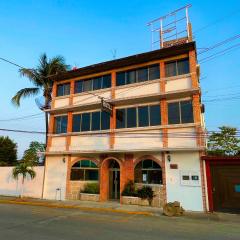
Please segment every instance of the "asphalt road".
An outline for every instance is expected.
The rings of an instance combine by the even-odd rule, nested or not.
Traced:
[[[0,240],[78,240],[122,240],[126,239],[131,240],[152,240],[156,239],[160,240],[165,239],[172,240],[177,240],[182,239],[186,240],[191,239],[222,240],[240,239],[240,228],[239,223],[220,222],[214,221],[183,218],[175,218],[159,217],[113,213],[107,213],[88,211],[84,211],[73,209],[59,209],[33,206],[17,205],[0,204]]]

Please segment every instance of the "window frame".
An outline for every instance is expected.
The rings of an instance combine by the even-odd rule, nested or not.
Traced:
[[[70,82],[65,82],[67,83],[61,83],[57,84],[56,98],[57,97],[69,96],[70,94]],[[59,95],[58,89],[59,87],[63,87],[62,94]],[[66,89],[65,88],[66,84],[68,87],[68,94],[65,94]]]
[[[116,72],[116,87],[119,87],[131,84],[142,83],[149,81],[153,81],[159,79],[160,79],[160,67],[159,63],[154,64],[148,65],[147,65],[131,69],[130,69],[123,71]],[[153,68],[154,66],[158,66],[159,72],[159,78],[154,79],[150,79],[150,68]],[[138,78],[138,71],[146,68],[147,68],[147,80],[139,81]],[[127,83],[127,74],[128,72],[132,72],[134,71],[135,73],[135,82],[133,83]],[[117,84],[118,80],[118,74],[123,74],[124,76],[123,84]]]
[[[129,129],[136,128],[144,128],[148,127],[161,126],[162,124],[161,110],[160,103],[153,103],[155,104],[151,104],[147,105],[145,104],[143,105],[131,106],[123,108],[117,108],[116,111],[119,110],[124,110],[125,114],[125,122],[124,127],[117,127],[117,122],[116,125],[116,129],[131,128]],[[148,109],[148,125],[146,126],[139,126],[139,108],[142,107],[147,107]],[[156,125],[151,125],[151,116],[150,107],[152,106],[159,106],[160,122],[160,124]],[[127,111],[128,108],[136,108],[136,127],[127,127],[127,120],[128,116]],[[116,122],[118,121],[116,118]]]
[[[93,182],[99,182],[99,169],[100,169],[98,165],[92,160],[88,159],[83,159],[81,160],[80,160],[74,164],[73,165],[71,168],[70,177],[70,181],[76,181]],[[79,179],[72,179],[72,170],[82,170],[83,172],[83,180]],[[87,179],[86,181],[86,171],[97,171],[97,180]],[[88,167],[83,166],[82,168],[81,163],[83,161],[89,161],[89,167]],[[74,166],[76,163],[80,163],[80,166],[78,167],[74,167]],[[91,165],[93,162],[96,167],[91,167]]]
[[[110,114],[106,113],[108,116],[109,114],[109,128],[103,129],[102,128],[102,111],[99,110],[97,111],[86,112],[74,113],[73,116],[79,115],[81,116],[80,119],[81,117],[80,126],[80,131],[74,131],[74,133],[90,132],[101,131],[106,131],[110,129]],[[93,113],[97,113],[98,111],[100,114],[100,129],[98,130],[92,130],[92,117]],[[90,121],[89,125],[89,129],[91,130],[83,131],[82,130],[82,121],[83,123],[82,116],[84,114],[88,114],[90,115],[89,119],[90,117],[89,123]],[[73,120],[74,120],[74,116],[72,119],[72,126],[74,125]]]
[[[74,94],[79,94],[88,92],[97,91],[105,89],[110,89],[112,86],[112,78],[111,74],[105,74],[103,75],[97,76],[89,78],[84,79],[76,80],[74,86]],[[97,89],[94,89],[94,80],[96,79],[102,79],[100,80],[101,82],[101,87]],[[84,82],[86,82],[87,81],[91,81],[91,90],[84,90]],[[76,91],[76,86],[77,82],[82,82],[82,87],[80,92]],[[104,79],[108,79],[106,78],[109,77],[108,82],[109,80],[110,86],[106,87],[102,87],[106,85],[103,84]],[[109,85],[108,83],[107,85]]]
[[[179,121],[179,123],[169,123],[169,114],[168,116],[168,123],[169,125],[180,124],[189,124],[194,123],[194,117],[193,108],[193,104],[192,99],[187,99],[189,100],[185,100],[177,101],[169,102],[167,103],[168,107],[167,105],[168,109],[169,109],[169,104],[174,103],[178,103]],[[181,109],[182,105],[181,104],[185,102],[191,102],[192,110],[192,122],[183,122],[182,119],[182,107]],[[169,113],[169,111],[167,112]]]
[[[68,130],[68,115],[64,114],[66,115],[62,115],[54,116],[54,133],[57,134],[66,134]],[[66,118],[66,131],[63,132],[62,130],[62,126],[61,125],[60,127],[61,131],[59,132],[57,132],[57,118],[61,118],[61,121],[63,117]],[[60,124],[62,125],[62,123]]]
[[[134,183],[138,184],[151,185],[163,185],[163,171],[161,165],[155,161],[151,159],[144,159],[135,165],[134,172]],[[153,172],[154,171],[158,171],[160,175],[160,179],[159,177],[160,182],[158,183],[149,183],[149,172]],[[144,168],[143,165],[144,161],[151,161],[152,163],[152,168]],[[141,181],[136,181],[136,172],[139,171],[141,172]],[[147,176],[147,178],[146,182],[143,182],[143,172],[146,172]],[[158,168],[154,168],[154,163],[158,165],[160,167]],[[138,167],[141,163],[141,167],[139,169]]]
[[[164,62],[165,66],[164,71],[165,69],[165,74],[167,78],[170,77],[168,78],[173,77],[175,77],[188,74],[190,73],[190,71],[189,58],[187,57],[185,58],[184,58],[168,61]],[[179,74],[179,62],[183,61],[187,60],[188,60],[188,71],[187,73]],[[172,75],[168,76],[166,74],[166,66],[167,64],[171,64],[174,63],[176,70],[176,75]]]

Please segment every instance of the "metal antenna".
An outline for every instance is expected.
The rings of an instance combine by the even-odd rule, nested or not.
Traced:
[[[189,16],[188,9],[193,5],[189,4],[176,10],[166,15],[159,18],[153,20],[146,24],[150,27],[151,35],[151,50],[155,50],[154,49],[157,43],[159,47],[160,48],[169,47],[173,45],[176,45],[191,41],[192,41],[192,37],[191,24],[189,20]]]
[[[116,59],[117,51],[118,50],[115,49],[111,50],[113,60],[114,59],[115,60]]]

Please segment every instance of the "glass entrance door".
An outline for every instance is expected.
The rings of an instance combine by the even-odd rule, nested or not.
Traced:
[[[120,170],[119,165],[116,160],[112,160],[109,166],[109,198],[113,200],[121,199],[120,198]]]

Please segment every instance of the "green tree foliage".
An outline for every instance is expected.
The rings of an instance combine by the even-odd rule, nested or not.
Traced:
[[[222,126],[223,127],[219,127],[220,131],[221,132],[214,132],[209,136],[208,143],[208,154],[211,155],[221,155],[232,156],[236,155],[240,153],[240,139],[237,135],[237,128]]]
[[[36,176],[36,172],[33,170],[32,165],[27,162],[21,162],[15,167],[14,167],[12,172],[13,178],[18,180],[20,174],[21,177],[22,175],[22,183],[21,196],[20,196],[22,199],[24,192],[24,183],[27,176],[30,176],[31,179],[34,179]]]
[[[2,166],[15,165],[17,162],[17,144],[7,136],[8,137],[0,136],[0,166]]]
[[[39,154],[40,153],[45,152],[45,144],[36,141],[32,141],[30,144],[28,149],[24,152],[22,160],[25,162],[26,162],[33,166],[35,165],[39,165],[41,162],[41,158]]]
[[[21,76],[24,76],[28,78],[33,85],[33,87],[20,89],[15,95],[12,99],[12,103],[19,108],[21,99],[34,96],[36,96],[40,94],[44,97],[45,101],[45,107],[47,108],[51,99],[52,85],[52,81],[50,77],[48,77],[68,70],[69,70],[69,65],[66,65],[65,62],[64,58],[62,56],[58,56],[48,59],[46,54],[45,53],[40,56],[38,66],[34,69],[20,69],[20,72]],[[45,115],[46,133],[46,143],[47,141],[48,120],[48,116],[46,111]]]

